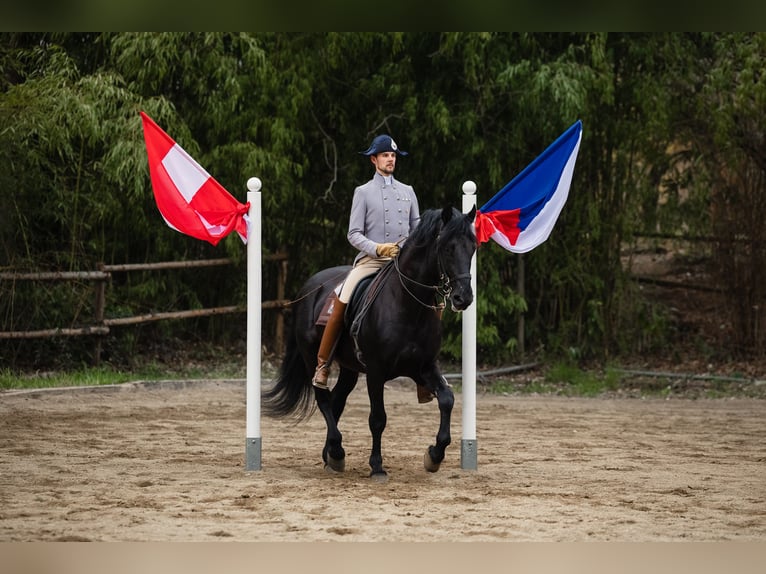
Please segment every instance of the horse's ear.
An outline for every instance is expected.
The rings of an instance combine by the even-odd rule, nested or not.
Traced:
[[[466,216],[469,222],[473,223],[474,222],[477,209],[476,205],[475,204]]]
[[[451,219],[453,215],[453,208],[451,207],[446,207],[442,209],[442,220],[443,224],[447,224]]]

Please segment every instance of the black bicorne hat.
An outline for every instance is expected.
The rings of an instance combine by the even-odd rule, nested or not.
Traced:
[[[369,148],[366,150],[360,153],[367,156],[376,155],[383,152],[392,151],[397,153],[398,155],[407,156],[408,152],[401,150],[390,136],[385,133],[374,138]]]

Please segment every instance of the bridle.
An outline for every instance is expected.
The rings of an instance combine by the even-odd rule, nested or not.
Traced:
[[[421,283],[404,274],[399,268],[398,255],[393,259],[394,267],[396,271],[403,289],[417,302],[421,305],[436,311],[440,311],[446,307],[446,300],[452,292],[452,282],[471,277],[470,272],[466,273],[462,273],[451,278],[445,270],[439,249],[439,240],[440,236],[437,236],[436,242],[437,246],[436,250],[438,271],[439,271],[439,284],[435,285],[429,285]],[[422,288],[428,289],[434,291],[434,296],[437,298],[441,297],[442,303],[435,305],[431,305],[423,301],[408,288],[405,281]]]

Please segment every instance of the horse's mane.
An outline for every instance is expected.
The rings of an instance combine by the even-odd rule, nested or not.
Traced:
[[[420,219],[412,233],[408,236],[406,244],[420,246],[431,242],[438,233],[441,227],[441,209],[428,209],[420,214]]]
[[[406,241],[405,245],[410,244],[414,246],[422,246],[429,243],[433,243],[440,232],[447,234],[457,233],[462,229],[464,233],[471,233],[471,224],[463,217],[461,212],[454,208],[452,208],[453,213],[451,219],[444,226],[442,220],[442,209],[429,209],[421,213],[419,222]]]

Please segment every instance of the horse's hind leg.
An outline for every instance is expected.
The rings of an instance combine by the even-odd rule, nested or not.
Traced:
[[[342,444],[342,435],[338,428],[338,424],[345,407],[348,396],[355,387],[358,379],[358,373],[341,367],[337,381],[330,394],[330,420],[323,410],[328,430],[322,456],[327,469],[333,471],[343,471],[345,466],[345,454]]]
[[[347,398],[357,384],[359,373],[341,367],[337,381],[334,387],[331,394],[332,411],[335,422],[338,423],[345,408],[346,404]]]
[[[327,431],[325,443],[322,454],[323,461],[325,462],[325,469],[331,471],[342,472],[345,468],[345,452],[342,445],[342,435],[338,428],[336,419],[333,414],[331,394],[329,390],[323,389],[319,389],[314,387],[317,405],[325,420]]]
[[[440,423],[436,438],[436,443],[428,448],[424,458],[425,469],[430,472],[437,472],[445,456],[445,450],[451,442],[450,426],[451,422],[451,415],[454,404],[454,394],[435,365],[431,369],[423,372],[421,380],[416,380],[417,383],[422,384],[433,391],[437,398],[440,412]]]

